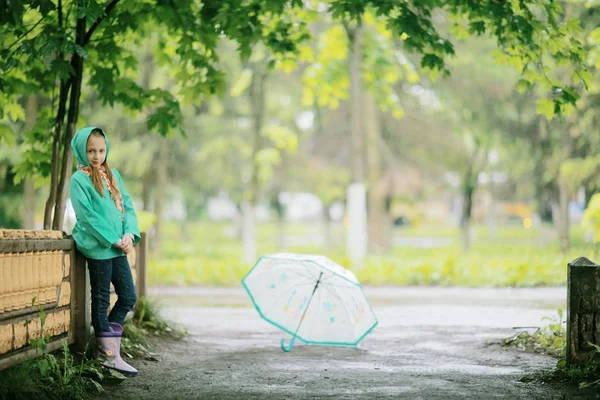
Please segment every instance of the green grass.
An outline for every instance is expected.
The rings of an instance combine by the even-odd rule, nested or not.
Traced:
[[[500,225],[496,231],[496,239],[491,239],[487,226],[474,226],[475,235],[470,253],[464,255],[461,250],[458,229],[444,225],[422,225],[395,229],[394,236],[407,238],[432,237],[451,239],[450,246],[430,248],[404,247],[394,247],[389,254],[368,257],[363,268],[353,270],[362,284],[367,284],[472,286],[554,286],[566,284],[566,263],[582,255],[594,260],[594,246],[583,243],[583,232],[575,227],[572,232],[572,250],[565,254],[558,252],[558,242],[552,241],[541,247],[540,232],[537,228],[526,229],[518,225]],[[252,266],[241,263],[242,251],[241,241],[235,236],[235,225],[219,223],[193,223],[186,226],[186,241],[183,237],[179,226],[166,224],[163,239],[163,250],[160,259],[150,259],[148,274],[150,284],[182,286],[191,285],[239,285],[240,280]],[[347,268],[350,264],[344,253],[344,228],[338,224],[332,228],[334,241],[329,247],[290,245],[284,251],[308,254],[323,254]],[[262,224],[258,230],[258,256],[278,252],[278,228],[276,224]],[[285,229],[288,237],[304,237],[322,234],[323,228],[320,224],[288,224]]]
[[[32,399],[67,400],[86,400],[104,392],[103,385],[119,383],[127,378],[117,371],[102,367],[100,361],[92,358],[92,351],[88,348],[81,354],[73,354],[65,339],[61,340],[62,348],[58,351],[51,353],[44,353],[51,336],[47,335],[30,342],[31,347],[40,350],[41,355],[0,372],[0,400],[28,400]],[[121,350],[123,358],[138,358],[157,361],[151,352],[152,345],[149,340],[150,336],[170,337],[178,340],[187,333],[161,318],[159,304],[147,300],[141,296],[135,310],[134,317],[125,321]],[[46,317],[45,311],[41,307],[39,314],[43,329]],[[94,345],[93,338],[89,344]]]
[[[44,331],[46,316],[44,308],[40,306],[38,315],[41,322],[42,333],[41,337],[29,342],[30,347],[37,350],[41,355],[16,365],[0,372],[0,400],[39,399],[73,399],[78,400],[89,399],[95,394],[99,394],[103,392],[102,382],[107,380],[111,373],[106,374],[98,361],[88,358],[85,351],[81,354],[74,355],[71,351],[66,340],[61,338],[61,350],[51,353],[45,353],[50,339],[50,334]],[[114,373],[120,378],[124,378],[120,373]]]
[[[566,312],[562,309],[558,309],[556,316],[543,318],[543,320],[548,322],[545,326],[541,327],[531,334],[526,330],[522,330],[511,337],[505,339],[505,345],[514,346],[521,350],[531,352],[535,352],[547,354],[564,359],[566,350]]]
[[[133,318],[125,320],[121,350],[122,356],[134,359],[143,359],[153,361],[158,361],[152,351],[153,345],[150,340],[151,336],[169,337],[176,340],[183,338],[188,333],[183,329],[178,327],[163,318],[160,311],[162,307],[156,300],[149,300],[143,296],[139,298],[135,308]]]

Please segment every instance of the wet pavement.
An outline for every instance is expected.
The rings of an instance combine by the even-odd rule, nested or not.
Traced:
[[[140,375],[108,390],[105,398],[118,399],[141,398],[156,399],[305,399],[337,398],[348,399],[398,398],[405,399],[584,399],[587,395],[575,388],[519,380],[523,375],[554,368],[557,359],[545,355],[524,353],[501,345],[503,339],[516,333],[515,326],[542,326],[544,317],[555,317],[557,308],[565,307],[566,288],[516,289],[491,289],[366,287],[365,291],[379,320],[379,326],[356,348],[339,348],[296,345],[290,353],[283,353],[278,342],[287,336],[260,318],[242,288],[151,288],[149,295],[164,304],[163,315],[187,328],[190,335],[183,341],[160,340],[157,350],[159,362],[133,360],[132,364],[140,370]]]

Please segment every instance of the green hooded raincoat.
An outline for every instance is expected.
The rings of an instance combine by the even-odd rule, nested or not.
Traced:
[[[123,184],[122,179],[117,170],[111,169],[118,183],[123,200],[125,212],[124,218],[111,197],[105,182],[104,185],[104,196],[100,195],[95,188],[90,177],[83,172],[78,170],[72,176],[69,189],[71,202],[76,215],[77,221],[73,231],[73,237],[80,252],[88,258],[100,260],[113,258],[125,255],[121,249],[112,246],[127,233],[134,235],[134,245],[140,241],[140,234],[136,214],[130,197]],[[76,133],[71,143],[72,150],[78,162],[83,165],[88,166],[86,151],[88,138],[95,127],[86,127]],[[103,131],[106,142],[106,159],[108,159],[110,149],[108,137]]]

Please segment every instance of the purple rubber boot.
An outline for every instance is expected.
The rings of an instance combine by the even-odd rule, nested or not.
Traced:
[[[137,376],[138,371],[123,360],[120,355],[120,351],[121,337],[123,333],[123,328],[119,323],[111,322],[110,324],[111,332],[101,332],[96,335],[96,339],[98,352],[98,359],[101,360],[104,367],[113,369],[121,373],[126,376]]]

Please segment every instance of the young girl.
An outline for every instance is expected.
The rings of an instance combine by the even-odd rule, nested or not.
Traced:
[[[120,355],[120,346],[124,319],[136,302],[135,288],[129,264],[126,255],[140,239],[137,217],[128,193],[123,185],[121,177],[117,171],[108,167],[107,160],[110,148],[108,138],[102,129],[95,127],[88,127],[77,131],[71,143],[73,152],[78,162],[77,170],[72,176],[70,186],[70,197],[76,216],[77,221],[73,230],[73,237],[79,250],[86,258],[89,271],[91,288],[92,324],[95,332],[99,358],[103,361],[104,366],[115,369],[128,376],[135,376],[138,371],[123,360]],[[110,303],[110,285],[111,281],[119,298],[109,314],[108,310]]]

